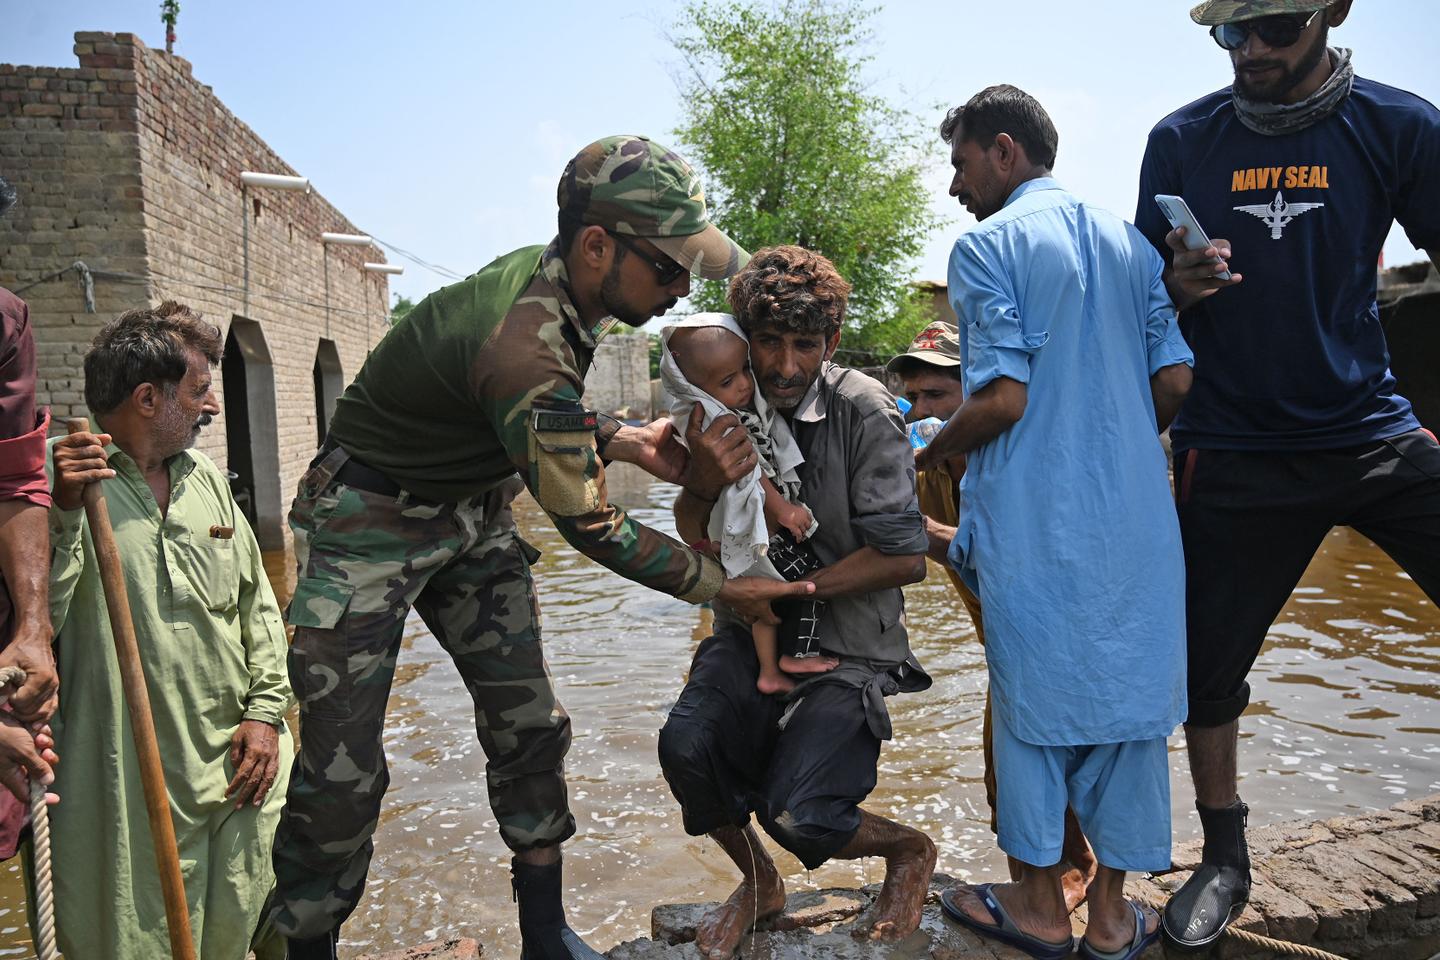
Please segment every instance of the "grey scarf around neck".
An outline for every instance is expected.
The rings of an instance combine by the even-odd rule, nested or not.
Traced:
[[[1305,129],[1335,113],[1350,93],[1354,79],[1354,69],[1351,61],[1352,50],[1343,48],[1329,48],[1328,53],[1333,67],[1332,74],[1316,92],[1302,102],[1291,104],[1271,104],[1245,99],[1236,90],[1232,96],[1237,115],[1244,125],[1256,133],[1269,136],[1279,136]]]

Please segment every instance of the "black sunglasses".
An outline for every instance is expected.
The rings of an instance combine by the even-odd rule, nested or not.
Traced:
[[[630,237],[607,230],[606,232],[619,243],[646,263],[654,271],[658,285],[663,288],[673,284],[687,273],[687,268],[667,256],[653,254],[642,249]]]
[[[1302,33],[1323,10],[1312,11],[1308,16],[1302,13],[1274,15],[1213,26],[1209,33],[1219,46],[1228,51],[1242,48],[1251,34],[1256,36],[1270,48],[1288,48],[1298,41]]]

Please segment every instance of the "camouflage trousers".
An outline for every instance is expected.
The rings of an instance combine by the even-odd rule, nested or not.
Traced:
[[[333,478],[350,456],[341,448],[325,454],[303,477],[290,515],[300,577],[286,618],[295,628],[288,669],[300,706],[300,745],[273,850],[277,889],[273,918],[280,932],[295,938],[318,937],[345,921],[363,892],[382,798],[390,779],[381,743],[384,715],[407,614],[412,604],[456,664],[475,705],[477,734],[488,761],[486,771],[489,798],[504,841],[514,851],[556,844],[574,834],[562,764],[571,740],[570,719],[557,701],[540,644],[539,610],[528,565],[539,555],[516,534],[510,503],[522,487],[519,479],[459,504],[432,504],[355,489]]]

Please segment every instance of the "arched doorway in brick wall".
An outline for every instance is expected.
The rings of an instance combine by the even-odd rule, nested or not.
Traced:
[[[317,350],[313,370],[313,380],[318,442],[323,444],[336,403],[344,385],[343,374],[337,347],[334,341],[321,338]]]
[[[232,320],[226,340],[222,363],[228,468],[233,492],[253,527],[262,550],[278,550],[284,547],[284,514],[282,510],[278,445],[275,381],[273,363],[260,324],[236,315]]]

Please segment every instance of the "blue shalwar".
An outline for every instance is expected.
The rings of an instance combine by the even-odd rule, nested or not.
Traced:
[[[951,562],[983,600],[995,727],[1000,846],[1021,860],[1044,867],[1059,860],[1065,804],[1073,806],[1102,863],[1127,871],[1169,866],[1169,796],[1164,739],[1186,715],[1183,553],[1148,381],[1161,367],[1193,362],[1162,280],[1163,262],[1135,227],[1068,194],[1050,177],[1017,187],[1001,210],[958,239],[950,259],[949,296],[963,325],[962,360],[967,396],[1002,376],[1028,385],[1026,413],[1011,429],[971,453],[961,488],[960,524],[950,552]]]

